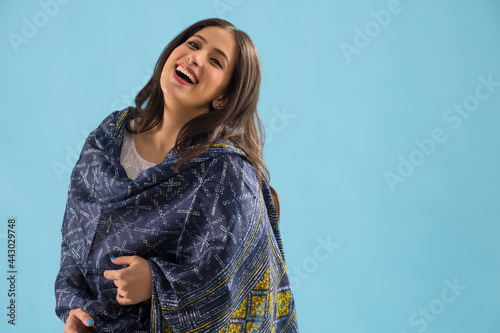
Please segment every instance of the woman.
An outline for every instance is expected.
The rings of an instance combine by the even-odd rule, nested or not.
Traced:
[[[287,276],[283,250],[277,224],[279,212],[278,196],[268,184],[269,176],[263,161],[261,124],[256,109],[260,83],[260,67],[257,52],[249,37],[224,20],[210,19],[195,23],[177,36],[162,52],[151,79],[135,98],[135,106],[111,113],[89,136],[72,174],[67,206],[63,223],[61,266],[55,285],[57,315],[66,323],[65,332],[93,331],[105,332],[298,332],[294,301]]]

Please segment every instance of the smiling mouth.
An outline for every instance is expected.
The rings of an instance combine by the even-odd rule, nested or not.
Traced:
[[[176,74],[183,80],[188,83],[192,84],[196,84],[198,83],[196,77],[190,73],[189,74],[188,70],[183,67],[179,65],[176,68]]]

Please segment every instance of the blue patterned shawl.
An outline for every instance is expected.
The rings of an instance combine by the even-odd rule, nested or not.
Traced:
[[[267,182],[258,179],[255,170],[244,153],[233,144],[220,142],[175,170],[179,155],[171,151],[162,163],[140,173],[134,181],[129,178],[120,163],[121,145],[130,108],[112,113],[89,136],[71,176],[68,199],[62,227],[61,266],[55,283],[56,313],[65,322],[71,309],[80,307],[94,318],[94,332],[298,332],[294,301],[287,274],[280,234],[276,226],[276,212]],[[137,255],[148,260],[153,274],[153,294],[151,300],[128,306],[119,305],[116,299],[116,286],[102,275],[105,270],[124,268],[111,263],[110,256]]]

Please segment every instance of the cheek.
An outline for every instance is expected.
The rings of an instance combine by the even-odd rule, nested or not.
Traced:
[[[178,59],[181,55],[180,54],[179,47],[175,48],[177,49],[174,49],[167,59],[163,67],[161,77],[162,77],[167,74],[164,72],[167,71],[169,69],[173,69],[175,63],[177,58]]]
[[[182,52],[183,48],[183,46],[182,44],[180,45],[174,49],[167,60],[167,63],[169,60],[172,61],[172,59],[177,59],[177,57],[179,57]]]
[[[167,80],[167,77],[166,64],[165,64],[162,70],[160,78],[160,85],[162,89],[163,91],[164,89],[164,87]]]
[[[217,90],[224,90],[226,85],[229,80],[227,79],[226,78],[224,74],[217,70],[213,70],[215,71],[210,71],[207,76],[211,85],[212,86]]]

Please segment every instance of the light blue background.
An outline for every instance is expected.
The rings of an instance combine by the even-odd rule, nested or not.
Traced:
[[[495,0],[400,0],[396,13],[380,25],[373,15],[397,3],[393,1],[278,1],[256,0],[184,1],[70,1],[60,6],[45,22],[42,5],[37,1],[2,1],[0,5],[1,95],[2,107],[1,153],[0,300],[0,332],[62,332],[64,326],[54,314],[53,284],[59,265],[60,230],[71,170],[85,138],[108,113],[131,104],[135,94],[149,78],[161,50],[178,32],[197,20],[210,17],[223,17],[251,35],[260,53],[263,77],[259,110],[267,130],[266,158],[274,186],[280,194],[282,210],[281,226],[290,276],[293,283],[301,332],[409,332],[500,332],[500,172],[500,130],[500,86],[478,88],[484,99],[456,129],[445,118],[453,104],[472,103],[481,77],[500,83],[500,2]],[[7,325],[6,237],[8,217],[17,218],[17,326]],[[10,41],[14,33],[22,38],[25,20],[39,23],[38,31],[17,46]],[[406,175],[391,187],[386,178],[386,171],[397,175],[399,170]],[[358,42],[358,52],[346,57],[340,46]],[[446,140],[431,147],[428,140],[436,128]],[[405,171],[400,158],[421,164]],[[427,155],[415,142],[427,142]],[[358,28],[373,37],[360,37]],[[450,289],[449,284],[459,284],[461,289]]]

